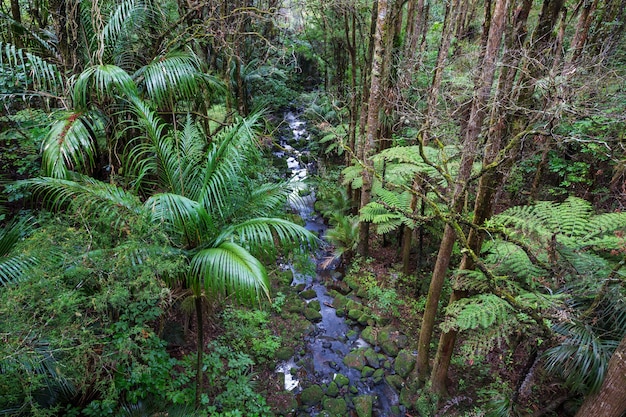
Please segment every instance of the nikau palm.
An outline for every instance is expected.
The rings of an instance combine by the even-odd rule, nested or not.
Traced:
[[[82,210],[113,213],[111,222],[120,228],[134,219],[143,219],[166,233],[174,250],[187,258],[189,267],[183,273],[187,288],[191,290],[195,298],[198,328],[197,383],[196,402],[199,402],[202,386],[203,336],[202,297],[228,296],[245,303],[269,298],[269,281],[267,271],[257,256],[263,254],[274,254],[276,245],[292,248],[302,248],[316,243],[316,238],[304,228],[284,219],[261,216],[279,208],[285,203],[289,190],[284,184],[265,184],[252,190],[249,179],[243,175],[243,169],[251,156],[257,151],[254,129],[256,118],[244,119],[225,129],[208,144],[199,128],[189,119],[181,131],[163,134],[164,126],[156,117],[143,117],[152,123],[151,130],[146,128],[148,140],[141,141],[129,155],[143,156],[127,165],[137,180],[156,187],[159,191],[143,201],[135,194],[112,184],[102,182],[71,172],[72,180],[47,177],[27,181],[40,196],[54,207],[66,207],[70,210]],[[155,116],[146,109],[145,116]]]

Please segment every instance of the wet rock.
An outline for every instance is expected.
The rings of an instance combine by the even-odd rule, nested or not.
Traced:
[[[340,295],[344,296],[351,292],[352,291],[350,287],[343,281],[335,281],[333,282],[328,284],[327,287],[330,291],[334,290],[335,291]]]
[[[360,395],[362,396],[357,396],[353,398],[353,403],[358,417],[372,417],[372,411],[373,407],[374,397],[370,395]]]
[[[385,378],[386,382],[393,388],[398,392],[403,388],[404,384],[404,379],[398,375],[397,374],[393,374],[391,375],[387,375]]]
[[[348,378],[344,375],[340,373],[337,373],[334,378],[334,382],[336,383],[339,388],[349,385],[350,382]]]
[[[312,406],[316,405],[321,402],[324,395],[322,388],[318,385],[313,385],[306,388],[301,392],[300,396],[300,400],[303,405],[308,406]]]
[[[406,378],[414,368],[416,363],[416,357],[410,351],[402,349],[404,350],[400,350],[395,360],[394,367],[395,372],[403,378]]]
[[[383,328],[382,328],[378,334],[377,340],[381,348],[385,354],[395,357],[399,351],[396,341],[399,335],[399,331],[392,327],[388,326]]]
[[[377,345],[377,333],[375,332],[373,327],[369,326],[368,325],[361,333],[361,338],[369,344],[372,345]]]
[[[335,381],[331,381],[328,386],[327,390],[326,391],[326,395],[332,397],[337,397],[339,394],[339,388],[336,382]]]
[[[294,356],[295,352],[294,348],[290,347],[282,347],[276,350],[276,359],[281,361],[285,361],[289,359]]]
[[[372,376],[374,374],[375,370],[375,369],[367,365],[363,367],[361,371],[361,377],[364,378],[368,378]]]
[[[330,349],[332,347],[332,343],[329,341],[326,341],[322,342],[322,347],[325,349]]]
[[[342,398],[335,398],[325,397],[323,403],[323,409],[329,412],[330,416],[337,417],[345,417],[347,414],[347,406],[346,401]]]
[[[381,368],[375,370],[371,377],[375,385],[379,384],[383,381],[385,373],[383,369]]]
[[[361,371],[366,364],[366,360],[364,355],[365,349],[363,348],[359,348],[352,351],[345,356],[343,360],[344,364],[349,367]]]
[[[379,354],[375,352],[372,348],[368,348],[365,352],[364,354],[367,364],[371,367],[377,370],[380,366],[380,359]]]
[[[303,299],[308,300],[318,297],[316,291],[312,289],[308,289],[303,291],[299,294]]]
[[[322,320],[322,316],[318,309],[311,308],[309,305],[308,307],[304,309],[304,315],[306,319],[312,322],[318,322]]]

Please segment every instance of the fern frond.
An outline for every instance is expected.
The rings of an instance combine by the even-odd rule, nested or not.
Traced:
[[[342,178],[343,176],[342,184],[348,185],[353,189],[358,189],[362,187],[363,183],[362,177],[363,173],[363,167],[358,164],[354,164],[347,167],[342,170]]]
[[[443,331],[448,331],[452,329],[463,330],[482,328],[487,328],[509,319],[513,309],[509,303],[493,294],[478,294],[478,295],[459,300],[449,305],[446,310],[448,316],[446,322],[442,323],[441,327]]]

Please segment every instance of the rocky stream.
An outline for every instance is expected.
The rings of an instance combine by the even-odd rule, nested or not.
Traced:
[[[368,305],[367,295],[358,286],[346,281],[336,269],[336,262],[324,262],[331,254],[331,248],[323,247],[314,255],[317,268],[315,274],[301,273],[290,264],[283,267],[293,272],[292,285],[298,290],[300,298],[305,302],[302,313],[311,324],[301,348],[288,360],[280,363],[275,371],[284,375],[284,388],[294,393],[298,400],[298,407],[291,416],[352,416],[365,417],[405,416],[404,400],[411,396],[410,379],[415,366],[415,352],[408,349],[408,338],[390,325],[389,321],[376,315]],[[277,153],[278,157],[286,158],[293,180],[303,182],[314,165],[305,163],[308,135],[305,122],[292,112],[287,112],[284,119],[288,126],[281,141],[282,151]],[[322,217],[314,212],[315,190],[308,190],[295,207],[309,229],[322,238],[327,228]]]

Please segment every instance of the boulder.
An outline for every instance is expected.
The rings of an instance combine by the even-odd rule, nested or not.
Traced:
[[[306,388],[301,392],[300,396],[300,400],[303,405],[308,406],[313,406],[319,404],[324,396],[324,393],[322,389],[319,385],[313,385]]]
[[[353,403],[358,417],[371,417],[372,415],[373,404],[374,400],[374,396],[370,395],[361,395],[353,398]]]
[[[328,412],[330,416],[337,417],[345,417],[347,414],[347,406],[346,401],[342,398],[336,398],[326,397],[323,401],[323,409]]]
[[[406,378],[414,368],[416,363],[416,357],[409,351],[404,349],[400,350],[395,360],[394,367],[395,372],[403,378]]]
[[[366,360],[364,355],[365,349],[363,348],[359,348],[350,352],[344,357],[343,361],[345,365],[351,368],[357,369],[357,370],[361,371],[366,364]]]

